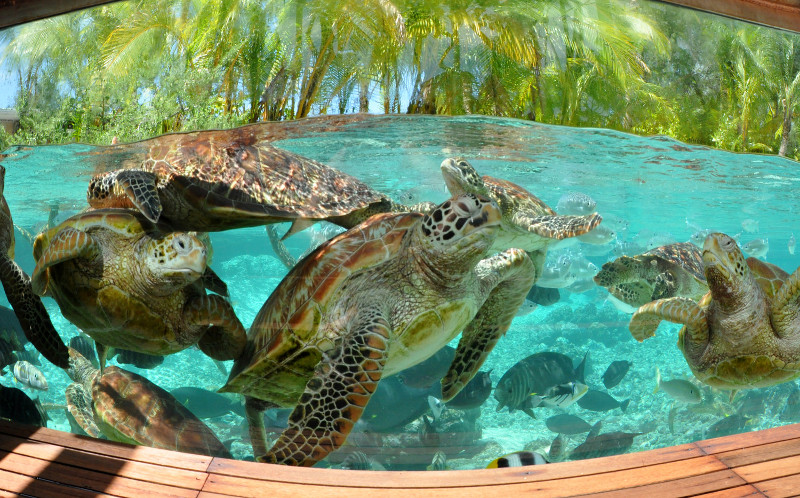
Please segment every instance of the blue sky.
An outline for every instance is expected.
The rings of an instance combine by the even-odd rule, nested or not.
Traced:
[[[16,83],[13,74],[4,65],[0,65],[0,108],[9,108],[13,106],[16,89]],[[6,44],[0,41],[0,54],[4,51]]]

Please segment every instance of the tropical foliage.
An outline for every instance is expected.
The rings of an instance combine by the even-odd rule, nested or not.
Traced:
[[[294,119],[316,114],[362,112],[464,114],[479,113],[576,126],[606,127],[643,134],[667,134],[681,140],[740,151],[757,151],[799,157],[796,117],[800,102],[800,39],[796,35],[737,22],[658,3],[621,0],[138,0],[112,4],[28,24],[0,33],[6,44],[2,59],[15,71],[19,85],[16,106],[21,116],[21,129],[14,138],[0,134],[0,147],[12,142],[38,143],[130,141],[172,131],[233,126],[260,121]]]

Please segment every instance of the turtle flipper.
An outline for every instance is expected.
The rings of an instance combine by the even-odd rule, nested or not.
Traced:
[[[380,381],[387,356],[390,325],[378,312],[361,312],[359,322],[341,345],[319,364],[289,418],[289,425],[266,455],[257,460],[264,462],[311,466],[342,445],[360,416]]]
[[[210,267],[207,267],[202,277],[202,282],[205,288],[223,297],[228,298],[229,296],[227,285]]]
[[[772,301],[772,311],[774,327],[776,332],[779,337],[784,337],[792,334],[792,331],[797,331],[800,326],[800,266],[785,280]]]
[[[0,255],[0,281],[7,297],[21,325],[26,337],[45,358],[56,366],[65,369],[69,367],[69,354],[68,349],[50,320],[49,315],[40,298],[33,292],[30,278],[14,261],[4,255]]]
[[[481,261],[475,271],[481,276],[481,287],[489,295],[472,321],[464,330],[453,360],[446,375],[442,380],[442,401],[451,400],[470,380],[478,370],[498,340],[508,329],[519,307],[521,306],[536,278],[534,265],[526,253],[520,249],[512,248]]]
[[[97,438],[101,437],[101,432],[94,420],[91,396],[82,384],[75,382],[67,386],[65,393],[66,397],[68,410],[83,430],[90,436]]]
[[[115,207],[135,207],[148,219],[153,222],[157,222],[162,212],[162,208],[157,189],[157,178],[155,174],[140,170],[115,170],[94,177],[90,182],[87,194],[87,199],[92,208]]]
[[[244,349],[247,339],[245,330],[230,304],[222,297],[218,295],[204,295],[193,299],[184,305],[184,316],[188,323],[212,325],[198,341],[199,348],[207,355],[214,359],[223,361],[238,358]]]
[[[709,331],[704,310],[697,303],[690,299],[682,297],[672,297],[651,302],[639,307],[632,317],[629,325],[629,329],[633,337],[640,342],[655,335],[655,331],[662,320],[686,325],[692,341],[702,341],[707,340]]]
[[[514,223],[522,227],[527,227],[528,231],[543,237],[558,240],[574,237],[587,233],[599,225],[602,219],[601,215],[595,213],[588,215],[563,215],[565,216],[553,215],[539,216],[533,217],[518,211],[514,217]]]
[[[40,296],[46,296],[49,279],[48,269],[52,266],[72,259],[79,258],[91,259],[97,257],[101,251],[99,245],[86,233],[70,227],[65,227],[59,231],[41,255],[38,260],[32,276],[31,283],[33,292]]]
[[[290,269],[294,267],[297,261],[290,253],[277,232],[275,225],[271,224],[265,227],[272,248],[275,254],[278,258],[286,267]]]

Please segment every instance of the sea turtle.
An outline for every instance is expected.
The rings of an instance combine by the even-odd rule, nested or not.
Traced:
[[[488,176],[480,177],[474,168],[463,158],[448,158],[443,161],[440,167],[450,194],[472,193],[488,197],[496,201],[502,213],[502,227],[493,245],[493,250],[503,250],[514,247],[526,250],[535,264],[537,277],[542,275],[548,246],[556,241],[584,234],[592,230],[602,221],[602,217],[596,213],[584,215],[559,215],[537,197],[514,183]]]
[[[752,258],[746,260],[734,239],[722,233],[712,233],[705,239],[702,256],[705,276],[710,290],[698,303],[686,297],[674,297],[655,301],[641,306],[632,317],[629,327],[633,336],[640,342],[653,335],[661,320],[685,324],[679,333],[678,344],[689,366],[699,380],[713,387],[728,389],[737,389],[766,387],[797,378],[800,374],[800,268],[790,275],[774,265]]]
[[[417,209],[429,209],[433,206],[426,203],[413,207],[402,206],[353,177],[324,164],[259,141],[256,136],[242,129],[200,131],[165,135],[131,145],[110,146],[92,158],[100,171],[90,182],[86,199],[93,208],[116,207],[137,208],[152,222],[165,220],[176,230],[216,231],[288,221],[294,222],[285,237],[321,220],[327,220],[347,228],[354,226],[373,214],[385,212],[404,212]]]
[[[13,309],[27,338],[42,355],[52,363],[62,368],[68,367],[69,356],[67,347],[52,324],[49,315],[40,298],[32,291],[30,278],[19,266],[14,260],[15,241],[14,236],[14,226],[8,205],[3,195],[4,190],[5,168],[0,165],[0,279],[7,298]]]
[[[137,211],[124,209],[103,209],[84,212],[69,218],[36,238],[33,251],[37,263],[32,278],[32,288],[37,295],[54,297],[65,317],[96,341],[101,368],[104,368],[106,347],[115,347],[153,355],[167,355],[197,344],[204,353],[217,360],[233,359],[239,355],[246,341],[246,333],[228,301],[219,294],[226,292],[225,285],[207,265],[206,246],[192,233],[170,231],[170,227],[153,224]],[[206,294],[207,288],[218,294]]]
[[[107,367],[102,374],[92,363],[75,350],[70,348],[70,368],[66,371],[74,382],[66,387],[66,399],[69,412],[88,435],[99,438],[101,434],[112,440],[128,443],[191,453],[232,458],[228,451],[210,429],[169,393],[140,375],[114,366]]]
[[[484,260],[500,228],[501,214],[495,202],[469,193],[447,200],[427,215],[416,213],[378,215],[324,243],[293,267],[262,307],[249,330],[246,352],[235,362],[223,391],[245,394],[253,451],[260,461],[310,466],[342,445],[383,376],[392,375],[433,355],[463,330],[463,335],[449,369],[442,381],[443,400],[450,401],[475,374],[498,339],[505,333],[535,278],[535,268],[524,251],[512,248]],[[288,427],[267,453],[261,410],[274,406],[294,406]]]
[[[686,242],[665,245],[632,257],[623,256],[604,264],[593,280],[598,284],[606,288],[616,298],[634,307],[638,307],[655,300],[671,297],[685,297],[698,300],[709,290],[703,271],[703,262],[701,253],[698,247],[691,243]]]

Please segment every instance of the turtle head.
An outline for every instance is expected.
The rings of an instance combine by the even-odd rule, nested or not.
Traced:
[[[448,158],[443,161],[440,166],[446,185],[452,196],[466,193],[472,193],[482,195],[489,195],[483,180],[471,164],[462,158]]]
[[[753,279],[750,275],[750,270],[738,245],[732,237],[722,233],[710,233],[704,241],[702,256],[705,274],[709,288],[716,302],[724,307],[727,303],[734,304],[746,293],[749,281]]]
[[[452,198],[439,205],[422,219],[420,229],[421,235],[425,242],[423,246],[439,253],[445,253],[471,267],[474,259],[482,259],[494,241],[500,228],[501,214],[497,204],[492,200],[473,194],[464,194]]]
[[[161,237],[147,239],[143,249],[142,262],[148,279],[153,285],[154,290],[160,294],[170,293],[199,279],[205,271],[207,258],[205,245],[194,235],[184,232],[173,232]]]

